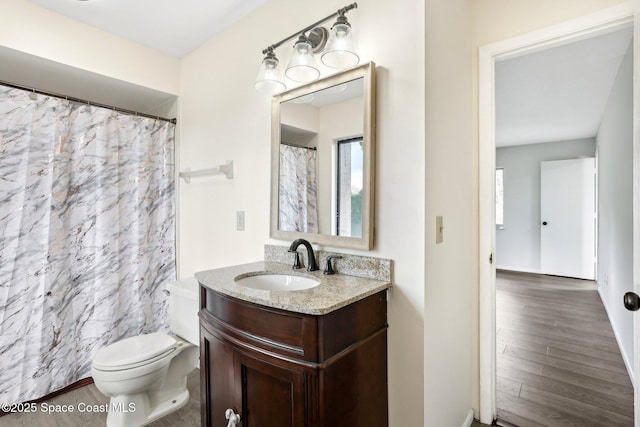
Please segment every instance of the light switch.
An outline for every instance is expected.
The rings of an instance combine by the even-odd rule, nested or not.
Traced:
[[[245,212],[243,211],[237,211],[236,214],[236,230],[239,231],[244,231],[245,229]]]
[[[441,216],[436,216],[436,244],[442,243],[443,241],[443,217]]]

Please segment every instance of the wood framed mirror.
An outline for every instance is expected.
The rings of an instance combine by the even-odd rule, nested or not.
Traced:
[[[272,103],[271,168],[271,209],[270,236],[275,239],[291,241],[297,238],[304,238],[313,243],[330,246],[369,250],[374,246],[375,143],[375,64],[370,62],[274,96]]]

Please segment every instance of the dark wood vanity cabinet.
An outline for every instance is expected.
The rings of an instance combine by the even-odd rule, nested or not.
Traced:
[[[358,426],[377,427],[388,426],[386,290],[324,315],[311,315],[270,308],[244,301],[201,287],[201,372],[201,405],[203,426],[227,427],[226,410],[231,409],[242,417],[238,427],[321,427]]]

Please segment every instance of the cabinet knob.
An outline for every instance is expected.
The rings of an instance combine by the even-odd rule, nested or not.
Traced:
[[[240,423],[241,419],[241,418],[240,414],[235,413],[233,409],[230,408],[225,411],[225,416],[227,420],[229,420],[227,427],[233,427]]]

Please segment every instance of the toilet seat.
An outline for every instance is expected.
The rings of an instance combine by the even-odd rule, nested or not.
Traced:
[[[97,389],[110,399],[108,407],[107,426],[114,427],[126,427],[146,425],[182,407],[188,400],[187,377],[198,365],[199,346],[200,342],[198,317],[199,305],[199,286],[197,282],[189,280],[167,284],[170,333],[157,332],[123,339],[101,349],[96,347],[91,365],[91,375]],[[128,335],[137,333],[129,330]],[[112,340],[120,337],[115,335]]]
[[[154,333],[131,337],[114,343],[100,350],[95,356],[93,360],[93,367],[98,370],[103,371],[121,371],[151,364],[166,357],[175,351],[181,344],[175,338],[163,333],[158,332]]]

